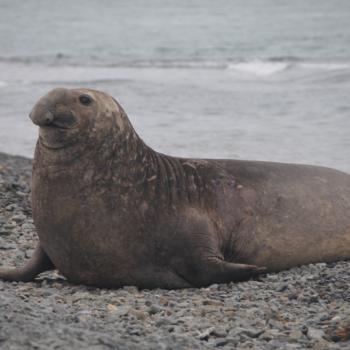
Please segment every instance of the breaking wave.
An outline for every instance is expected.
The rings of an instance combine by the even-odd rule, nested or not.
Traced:
[[[250,74],[258,76],[268,76],[276,74],[284,71],[292,67],[294,64],[286,62],[281,62],[265,61],[255,60],[257,61],[245,62],[241,62],[229,64],[228,68],[233,71],[236,71],[242,73]]]

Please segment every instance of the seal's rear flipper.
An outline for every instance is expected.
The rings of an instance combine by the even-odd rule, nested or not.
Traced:
[[[218,283],[224,283],[244,281],[257,276],[267,271],[265,267],[259,267],[254,265],[240,264],[225,261],[217,257],[213,257],[202,262],[202,267],[196,275],[195,280],[195,284],[199,286],[207,286],[211,284]]]
[[[38,274],[46,271],[55,269],[54,265],[39,244],[38,244],[35,249],[33,254],[25,266],[19,268],[9,269],[0,269],[0,279],[8,281],[20,281],[27,282],[33,280]]]

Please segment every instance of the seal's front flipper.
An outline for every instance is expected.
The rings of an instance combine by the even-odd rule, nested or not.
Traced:
[[[0,279],[11,281],[20,281],[27,282],[33,280],[38,274],[46,271],[55,269],[54,265],[39,244],[38,244],[35,249],[33,254],[25,266],[19,268],[9,269],[0,269]]]
[[[205,286],[216,283],[224,283],[244,281],[266,272],[266,267],[259,267],[254,265],[238,264],[225,261],[217,257],[213,257],[205,260],[199,273],[197,274],[195,284],[198,284],[200,286]]]

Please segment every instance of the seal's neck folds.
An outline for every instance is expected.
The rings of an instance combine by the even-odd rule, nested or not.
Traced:
[[[197,170],[191,168],[191,172],[185,170],[185,160],[161,154],[148,147],[137,134],[125,114],[123,118],[123,126],[122,131],[117,124],[109,130],[105,130],[104,136],[61,149],[55,150],[47,149],[38,141],[35,157],[33,174],[39,171],[41,175],[77,192],[92,186],[100,187],[101,191],[109,191],[119,198],[128,197],[128,201],[132,201],[136,204],[140,202],[146,193],[149,199],[156,198],[159,205],[168,204],[174,204],[180,200],[188,201],[190,197],[196,196],[195,190],[200,182]]]

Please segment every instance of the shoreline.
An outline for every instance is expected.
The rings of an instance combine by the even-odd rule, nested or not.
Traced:
[[[343,262],[314,264],[295,268],[275,274],[270,274],[249,282],[214,285],[207,288],[175,290],[139,290],[133,286],[112,290],[70,284],[55,272],[45,273],[32,283],[12,283],[0,281],[0,314],[5,316],[0,318],[0,348],[13,349],[137,349],[212,349],[216,348],[231,349],[235,347],[241,349],[344,349],[350,346],[350,262]],[[36,231],[31,218],[30,195],[31,159],[0,153],[0,266],[21,266],[30,255],[37,241]]]

